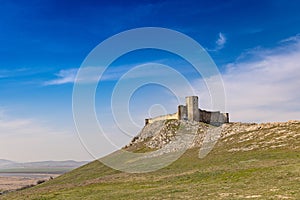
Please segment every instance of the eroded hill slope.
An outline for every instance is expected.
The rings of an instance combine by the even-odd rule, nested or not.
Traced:
[[[179,143],[183,137],[192,135],[192,141],[188,149],[180,158],[170,165],[162,169],[148,173],[127,173],[112,169],[104,165],[100,161],[95,161],[72,171],[52,180],[32,188],[0,196],[3,199],[300,199],[299,183],[300,179],[300,135],[300,121],[292,121],[281,123],[250,124],[244,123],[231,123],[218,127],[211,127],[205,124],[175,121],[163,121],[158,124],[146,127],[125,150],[136,152],[155,152],[160,149],[166,148],[166,153],[174,150],[172,143]],[[215,142],[212,150],[203,158],[199,159],[199,150],[204,144]],[[184,127],[182,132],[178,135],[179,127]],[[209,137],[206,136],[210,130],[214,130]],[[190,133],[196,131],[195,135]]]

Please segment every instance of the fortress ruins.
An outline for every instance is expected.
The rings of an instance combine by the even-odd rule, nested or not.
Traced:
[[[186,105],[180,105],[179,104],[177,113],[160,116],[153,118],[145,119],[145,125],[155,122],[155,121],[173,119],[182,120],[186,120],[202,122],[209,124],[216,125],[220,125],[224,123],[228,123],[229,121],[229,114],[227,113],[222,113],[219,111],[210,111],[202,110],[198,108],[198,97],[196,96],[190,96],[186,97]]]

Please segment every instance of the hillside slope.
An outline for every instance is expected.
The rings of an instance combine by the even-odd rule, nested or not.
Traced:
[[[166,153],[176,151],[171,144],[179,141],[177,136],[179,127],[185,126],[187,130],[197,130],[197,133],[187,151],[176,161],[170,165],[160,170],[148,173],[127,173],[111,169],[97,160],[38,186],[0,196],[1,199],[300,199],[299,183],[300,179],[300,121],[292,121],[281,123],[250,124],[244,123],[231,123],[222,125],[220,137],[211,152],[205,158],[199,159],[199,148],[204,145],[206,136],[212,127],[201,123],[188,123],[175,120],[176,121],[164,121],[159,125],[155,124],[144,129],[125,149],[134,152],[153,152],[158,149],[162,149],[169,145],[170,148],[166,148]]]

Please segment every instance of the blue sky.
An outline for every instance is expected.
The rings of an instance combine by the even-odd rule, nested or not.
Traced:
[[[62,160],[66,159],[85,160],[92,158],[83,148],[77,136],[72,116],[72,93],[74,78],[79,67],[91,50],[104,40],[122,31],[143,27],[161,27],[175,30],[187,35],[201,44],[208,52],[218,67],[223,77],[227,100],[226,112],[230,112],[232,121],[262,122],[300,119],[299,91],[300,25],[299,1],[278,1],[274,0],[250,1],[170,1],[69,1],[47,0],[41,1],[1,0],[0,15],[0,158],[23,161],[36,160]],[[209,98],[201,80],[194,77],[194,71],[185,61],[170,53],[156,50],[147,50],[129,53],[114,62],[102,86],[97,89],[96,111],[104,116],[109,114],[109,100],[117,79],[133,67],[140,64],[154,62],[166,64],[181,72],[191,81],[203,107],[209,109]],[[138,125],[142,126],[144,118],[149,116],[148,111],[151,105],[162,104],[167,112],[176,112],[176,105],[174,97],[163,89],[153,85],[137,91],[133,97],[130,108],[134,119]],[[112,121],[107,121],[108,127],[113,132]],[[157,106],[158,113],[164,110]],[[147,99],[145,108],[143,103]]]

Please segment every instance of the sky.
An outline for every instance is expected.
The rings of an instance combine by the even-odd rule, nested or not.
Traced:
[[[29,1],[13,0],[0,0],[0,153],[0,159],[8,159],[22,162],[48,160],[91,160],[113,151],[100,142],[104,139],[84,133],[78,135],[73,118],[72,105],[72,93],[78,70],[91,51],[102,42],[118,33],[132,29],[146,27],[162,27],[183,33],[199,43],[208,53],[216,65],[222,78],[226,98],[225,108],[221,108],[221,112],[230,112],[230,121],[255,122],[266,122],[296,120],[300,120],[300,94],[299,90],[300,80],[300,24],[299,1],[281,1],[277,0],[243,1],[236,0],[218,1],[182,1],[178,0],[154,1],[93,1],[89,0],[83,1],[33,0]],[[95,110],[99,121],[113,141],[119,145],[126,144],[143,127],[144,119],[156,115],[176,112],[178,103],[177,98],[168,88],[153,84],[140,87],[132,94],[128,107],[135,128],[121,140],[119,136],[121,132],[114,122],[111,105],[111,97],[119,79],[137,66],[143,66],[145,70],[126,78],[140,80],[157,76],[167,80],[166,73],[158,69],[152,73],[146,69],[156,63],[168,66],[177,71],[187,79],[200,99],[200,107],[208,110],[218,108],[218,106],[212,108],[210,95],[202,77],[197,74],[190,63],[173,53],[155,49],[145,49],[131,52],[121,56],[112,63],[104,74],[95,94]],[[184,104],[182,97],[191,94],[173,79],[173,84],[180,92],[180,103]],[[89,80],[94,83],[98,77],[92,76],[98,66],[89,66]],[[95,143],[86,145],[83,140],[88,136]],[[95,153],[89,152],[89,145],[97,149]],[[122,105],[122,97],[117,100],[117,107]]]

